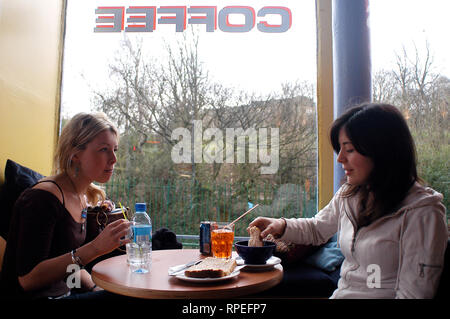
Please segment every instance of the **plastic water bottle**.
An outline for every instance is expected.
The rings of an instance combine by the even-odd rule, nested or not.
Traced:
[[[131,231],[131,243],[126,244],[128,261],[129,266],[132,272],[137,273],[146,273],[150,270],[151,264],[152,240],[152,225],[151,220],[146,211],[146,203],[135,203],[135,213],[132,220]]]

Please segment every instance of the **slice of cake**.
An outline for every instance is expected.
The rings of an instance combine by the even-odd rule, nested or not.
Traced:
[[[231,274],[236,266],[236,262],[234,258],[229,259],[225,259],[210,257],[206,257],[203,261],[196,265],[192,266],[185,271],[185,277],[204,278],[217,278],[227,276]]]

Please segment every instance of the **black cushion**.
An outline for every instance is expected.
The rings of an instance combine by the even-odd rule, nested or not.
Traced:
[[[329,298],[337,287],[337,283],[340,277],[340,266],[332,272],[327,272],[302,262],[284,269],[283,279],[278,285],[264,292],[262,295],[276,297],[300,297],[323,298]]]
[[[0,194],[0,201],[2,205],[0,219],[0,236],[7,240],[11,217],[12,217],[12,210],[16,200],[23,191],[27,188],[34,185],[34,184],[45,176],[31,169],[21,165],[9,159],[8,158],[5,169],[5,181]]]
[[[168,229],[163,227],[163,228],[158,229],[157,231],[152,234],[152,250],[173,249],[182,249],[182,243],[178,242],[175,233]]]

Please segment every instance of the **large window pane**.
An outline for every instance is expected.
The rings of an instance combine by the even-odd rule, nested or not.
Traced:
[[[450,48],[446,34],[450,27],[450,22],[447,16],[450,6],[447,1],[433,0],[425,2],[417,0],[411,1],[403,0],[399,1],[378,0],[370,2],[371,32],[373,68],[373,86],[374,100],[390,103],[398,106],[406,118],[415,140],[417,149],[419,175],[432,187],[444,195],[444,203],[449,214],[449,180],[450,137],[449,126],[450,85],[450,63],[449,56]]]
[[[275,216],[313,216],[317,209],[317,148],[315,83],[316,79],[316,44],[315,1],[283,1],[283,7],[276,7],[278,2],[246,1],[244,6],[229,7],[228,1],[215,1],[212,11],[204,7],[204,1],[166,1],[152,2],[154,8],[131,8],[149,3],[132,1],[82,1],[68,0],[63,73],[62,110],[66,119],[80,111],[103,111],[120,126],[121,135],[119,157],[113,179],[105,186],[112,200],[133,207],[136,201],[146,201],[150,206],[154,228],[167,227],[179,234],[197,234],[200,220],[232,220],[257,203],[262,206],[237,225],[237,236],[246,236],[247,223],[258,215]],[[124,17],[123,31],[119,25],[119,32],[101,32],[100,28],[115,25],[95,21],[115,21],[111,9],[95,12],[105,6],[118,8],[115,12]],[[154,14],[153,32],[131,32],[137,25],[130,21],[142,21]],[[178,14],[183,14],[186,5],[186,21],[173,19]],[[210,17],[208,12],[214,12],[207,24],[192,24]]]

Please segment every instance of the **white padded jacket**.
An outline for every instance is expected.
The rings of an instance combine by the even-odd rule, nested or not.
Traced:
[[[344,197],[340,195],[347,185],[343,185],[327,206],[311,218],[287,219],[286,229],[281,239],[301,244],[321,245],[338,231],[338,243],[345,258],[341,268],[340,278],[338,285],[331,298],[432,298],[436,292],[443,266],[444,256],[448,238],[445,210],[442,200],[442,195],[430,188],[414,183],[402,204],[402,208],[392,214],[386,215],[367,226],[357,229],[355,219],[357,212],[358,196]]]

